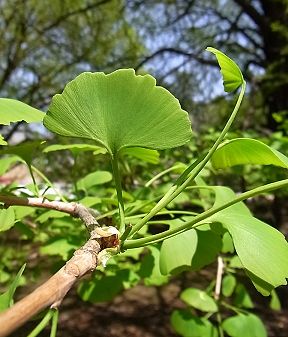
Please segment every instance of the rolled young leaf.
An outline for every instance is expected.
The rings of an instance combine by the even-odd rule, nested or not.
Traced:
[[[240,69],[236,63],[222,52],[214,48],[210,47],[209,47],[205,49],[212,53],[216,56],[218,62],[221,69],[221,73],[223,77],[223,81],[224,89],[227,92],[231,92],[235,90],[244,83],[244,79]]]

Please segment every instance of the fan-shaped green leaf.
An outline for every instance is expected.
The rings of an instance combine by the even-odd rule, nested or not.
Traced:
[[[194,316],[191,314],[190,310],[186,310],[180,309],[182,310],[173,310],[171,317],[171,324],[174,329],[180,336],[187,337],[218,337],[218,333],[217,330],[207,319]]]
[[[221,223],[226,227],[232,237],[235,248],[243,266],[246,270],[248,275],[252,280],[257,289],[264,295],[268,295],[274,287],[287,284],[286,279],[288,276],[288,244],[282,234],[274,228],[259,220],[253,217],[244,203],[240,202],[223,210],[215,214],[208,219],[211,221]],[[215,207],[224,204],[237,196],[230,188],[218,186],[214,188],[216,194]]]
[[[79,190],[83,190],[86,191],[91,187],[96,185],[100,185],[108,182],[112,180],[112,176],[110,172],[106,171],[97,171],[87,175],[83,178],[78,181],[77,183],[77,187]]]
[[[52,131],[64,136],[79,137],[95,140],[99,144],[105,147],[111,154],[115,154],[121,149],[127,147],[142,147],[154,149],[162,149],[180,146],[189,141],[192,135],[190,123],[187,112],[181,109],[179,101],[165,89],[156,85],[155,79],[151,75],[139,76],[131,69],[121,69],[107,75],[103,73],[83,73],[66,85],[62,94],[55,95],[44,119],[44,125]]]
[[[231,317],[225,320],[222,325],[224,330],[229,336],[234,337],[267,337],[267,333],[265,327],[260,319],[256,316],[252,314],[245,315],[240,313],[239,315]]]
[[[221,69],[222,77],[223,75],[223,80],[224,88],[226,92],[231,92],[235,90],[244,83],[243,75],[242,74],[240,69],[236,63],[222,52],[214,48],[210,47],[209,46],[206,50],[212,53],[216,56],[218,62]]]
[[[213,155],[211,160],[212,164],[215,168],[222,168],[229,167],[237,165],[249,164],[270,165],[278,166],[288,168],[288,158],[284,155],[278,151],[259,141],[254,139],[244,138],[238,138],[222,143]]]
[[[107,151],[101,147],[95,145],[83,144],[69,144],[63,145],[59,144],[55,144],[47,147],[42,151],[45,153],[57,151],[69,150],[75,155],[79,154],[80,152],[93,151],[93,154],[105,154]]]
[[[181,293],[180,298],[188,305],[205,312],[217,312],[218,310],[217,304],[216,304],[215,300],[204,291],[200,290],[196,288],[187,288]]]
[[[224,276],[222,283],[222,291],[223,295],[227,297],[231,296],[235,288],[236,284],[236,278],[231,274]]]
[[[160,270],[163,275],[179,273],[185,270],[197,270],[214,261],[221,248],[221,237],[212,231],[204,231],[192,229],[165,240],[162,245],[160,255]]]
[[[28,122],[40,122],[44,119],[44,114],[43,112],[32,107],[20,101],[15,100],[6,98],[0,98],[0,124],[8,125],[12,122],[24,121]]]
[[[158,151],[144,148],[134,147],[129,147],[131,148],[126,148],[121,151],[121,154],[131,156],[141,160],[142,161],[147,162],[153,164],[158,164],[159,162],[159,153]]]

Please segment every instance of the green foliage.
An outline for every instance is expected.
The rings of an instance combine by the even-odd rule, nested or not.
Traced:
[[[112,180],[112,176],[110,172],[104,171],[98,171],[91,173],[81,179],[77,182],[77,187],[79,190],[83,190],[85,191],[89,190],[92,186],[99,185],[106,183]]]
[[[222,281],[222,292],[224,296],[229,297],[231,296],[235,288],[236,284],[236,279],[233,275],[229,274],[225,276]]]
[[[0,209],[0,232],[9,230],[10,228],[14,226],[15,220],[15,214],[13,209],[11,208],[7,208],[9,209]]]
[[[149,246],[149,253],[145,255],[141,262],[141,264],[140,268],[138,272],[139,276],[144,280],[144,284],[148,286],[153,286],[151,285],[160,286],[168,282],[169,280],[168,276],[164,275],[161,273],[159,264],[160,254],[158,247],[153,246]]]
[[[162,244],[160,258],[160,269],[163,275],[182,272],[184,270],[198,270],[214,261],[221,248],[221,239],[219,235],[210,231],[204,231],[192,229],[165,240]],[[171,254],[172,250],[174,254]]]
[[[33,159],[35,158],[35,154],[36,152],[39,148],[42,143],[42,141],[34,141],[30,142],[26,142],[19,145],[11,146],[7,147],[4,149],[0,151],[0,154],[9,154],[17,156],[20,160],[22,160],[26,162],[28,166],[32,164]],[[10,158],[10,161],[14,160]]]
[[[87,138],[95,141],[107,149],[113,155],[117,154],[122,148],[135,146],[156,149],[162,149],[180,146],[189,141],[191,137],[190,123],[186,112],[181,109],[178,101],[165,89],[157,86],[154,78],[150,75],[136,76],[133,69],[119,70],[107,75],[103,73],[84,73],[80,75],[66,86],[62,94],[54,96],[48,112],[44,119],[44,125],[52,131],[65,136]]]
[[[188,305],[204,312],[217,312],[218,308],[216,303],[214,299],[205,292],[195,288],[186,288],[181,294],[180,298]]]
[[[26,266],[26,264],[24,264],[20,269],[17,274],[15,278],[11,284],[6,292],[0,295],[0,312],[5,310],[13,305],[13,297],[16,290],[20,282],[20,279],[23,273]]]
[[[44,117],[44,113],[22,102],[16,100],[5,98],[0,98],[0,124],[8,125],[12,122],[22,121],[26,121],[27,123],[36,122],[41,122]]]
[[[42,151],[45,153],[53,152],[55,151],[59,151],[68,150],[72,152],[74,156],[82,152],[90,151],[94,151],[93,152],[94,155],[99,153],[100,154],[105,154],[106,152],[106,150],[98,146],[86,144],[71,144],[63,145],[59,144],[55,144],[53,145],[48,146]]]
[[[230,167],[236,165],[253,164],[268,165],[272,165],[281,167],[288,168],[288,158],[280,152],[259,141],[254,139],[242,138],[237,138],[225,142],[221,144],[214,154],[211,160],[213,166],[218,169],[221,168]]]
[[[117,226],[122,235],[118,254],[109,259],[106,266],[100,266],[92,277],[79,281],[78,294],[84,301],[95,302],[112,301],[114,297],[142,281],[147,286],[161,286],[169,282],[171,276],[181,278],[181,273],[199,270],[219,259],[224,261],[222,287],[219,287],[219,276],[205,289],[187,288],[182,291],[180,297],[188,308],[172,311],[171,323],[175,331],[182,336],[190,337],[197,336],[217,337],[225,332],[230,336],[266,336],[266,331],[259,318],[249,312],[254,306],[247,287],[238,280],[238,275],[245,271],[259,291],[264,295],[272,294],[271,307],[277,310],[281,305],[272,289],[285,284],[288,273],[288,245],[281,233],[253,216],[242,200],[288,185],[288,179],[259,187],[238,196],[228,187],[207,185],[217,173],[209,164],[209,159],[216,168],[250,163],[275,165],[287,169],[287,158],[279,152],[254,139],[234,139],[219,146],[225,137],[237,113],[245,91],[245,82],[238,66],[224,54],[212,48],[208,48],[217,58],[220,65],[226,92],[234,91],[241,85],[241,91],[234,109],[222,131],[217,136],[209,150],[200,155],[194,144],[180,150],[161,152],[156,151],[183,145],[189,141],[192,134],[188,115],[180,106],[178,100],[164,88],[158,86],[151,75],[139,76],[131,69],[119,70],[107,75],[103,73],[83,73],[67,85],[62,94],[54,96],[48,112],[44,119],[44,124],[48,129],[61,135],[88,139],[90,143],[56,144],[44,148],[43,153],[68,150],[65,155],[71,160],[72,192],[68,183],[64,188],[63,197],[44,174],[39,172],[40,185],[33,177],[31,164],[42,142],[37,141],[4,148],[0,153],[5,156],[0,159],[0,174],[4,173],[17,161],[25,161],[30,169],[37,195],[50,200],[66,199],[72,202],[80,202],[94,210],[94,215],[101,225]],[[63,213],[53,210],[26,210],[24,206],[0,209],[0,231],[6,231],[16,223],[13,230],[22,242],[33,243],[38,254],[45,257],[53,269],[72,255],[73,251],[85,241],[87,234],[84,227]],[[5,283],[9,281],[9,265],[17,253],[12,249],[4,252],[3,265]],[[16,194],[27,197],[32,187],[12,185],[2,186],[5,195],[14,193],[14,189],[19,189]],[[84,153],[90,160],[83,174],[74,174]],[[112,171],[106,156],[97,156],[108,152],[112,160]],[[226,312],[232,313],[237,316],[226,318]],[[176,164],[172,155],[178,152]],[[61,183],[66,181],[67,176],[61,176]],[[220,317],[225,310],[225,321]],[[51,168],[47,166],[47,172],[51,174]]]
[[[171,316],[171,322],[172,326],[178,334],[184,337],[218,337],[218,333],[216,329],[207,319],[203,318],[199,318],[191,314],[190,310],[175,310]]]
[[[135,273],[132,271],[127,269],[123,269],[117,271],[111,275],[104,277],[98,278],[94,278],[93,282],[86,281],[82,282],[78,289],[79,294],[83,300],[95,303],[100,302],[110,301],[125,288],[125,283],[134,283],[135,277]],[[138,281],[137,276],[135,281]]]
[[[268,295],[273,288],[286,283],[286,279],[288,276],[287,262],[288,258],[288,245],[284,237],[280,232],[268,225],[252,216],[248,208],[241,202],[213,215],[210,220],[218,223],[222,223],[229,232],[232,237],[235,248],[243,266],[247,271],[248,276],[251,278],[256,288],[264,295]],[[217,207],[230,200],[235,196],[234,192],[228,188],[218,186],[214,188],[216,196],[215,203],[213,207]]]
[[[244,83],[243,75],[242,75],[241,71],[237,65],[236,63],[223,53],[215,48],[209,47],[206,50],[214,54],[215,54],[216,57],[221,69],[221,73],[223,77],[223,80],[224,88],[226,92],[230,92],[234,91]]]
[[[232,337],[240,337],[244,336],[251,337],[267,337],[267,333],[264,326],[260,319],[257,316],[250,314],[247,315],[241,314],[238,315],[227,319],[223,322],[223,328],[228,335]]]

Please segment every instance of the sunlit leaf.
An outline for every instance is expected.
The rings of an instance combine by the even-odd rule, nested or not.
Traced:
[[[240,69],[236,63],[222,52],[214,48],[210,47],[209,46],[206,50],[212,53],[216,56],[218,62],[221,69],[221,73],[223,77],[223,82],[225,91],[227,92],[231,92],[235,90],[244,83],[243,75],[242,74]]]
[[[275,290],[274,289],[271,293],[270,307],[272,310],[279,311],[281,310],[281,303],[279,298]]]
[[[107,75],[103,73],[83,73],[66,85],[62,94],[55,95],[44,119],[44,125],[50,130],[63,136],[80,137],[95,140],[97,144],[106,148],[111,154],[115,154],[121,149],[127,147],[142,147],[154,149],[163,149],[180,146],[188,142],[192,136],[191,127],[187,112],[181,109],[179,101],[165,89],[156,85],[155,79],[151,75],[139,76],[131,69],[121,69]]]
[[[220,145],[213,155],[211,160],[212,164],[215,168],[224,168],[233,166],[237,165],[250,164],[271,165],[283,167],[288,169],[288,157],[287,157],[278,151],[259,141],[254,139],[244,138],[239,138],[227,141]]]
[[[8,157],[2,158],[0,160],[0,175],[2,175],[14,164],[19,161],[19,157],[17,156],[6,156]]]
[[[227,297],[231,296],[235,288],[237,281],[236,283],[236,278],[232,275],[231,274],[224,276],[224,277],[222,281],[222,291],[223,295]]]
[[[32,162],[35,157],[35,153],[43,142],[38,140],[36,141],[31,141],[19,144],[20,145],[11,146],[7,147],[3,150],[0,151],[0,154],[10,154],[15,155],[22,159],[23,160],[30,166]]]
[[[14,225],[15,221],[15,214],[13,209],[11,208],[7,208],[9,209],[0,209],[0,232],[2,232],[10,229]]]
[[[174,329],[180,336],[187,337],[218,337],[218,333],[216,328],[210,323],[208,319],[202,318],[197,317],[192,315],[190,311],[181,309],[182,310],[173,310],[171,317],[171,324]]]
[[[16,290],[20,283],[20,279],[23,273],[26,266],[26,264],[24,264],[20,269],[17,274],[15,278],[9,287],[9,289],[4,293],[0,295],[0,312],[3,311],[13,305],[13,297]]]
[[[211,231],[204,231],[193,229],[187,231],[165,240],[164,241],[161,248],[160,259],[160,270],[163,275],[180,273],[185,270],[197,270],[214,261],[221,248],[221,240],[220,236]]]
[[[86,191],[90,188],[96,185],[100,185],[108,182],[112,180],[112,176],[110,172],[106,171],[97,171],[87,175],[83,178],[78,181],[77,183],[77,187],[79,190],[83,190]]]
[[[192,307],[205,312],[217,312],[218,310],[217,304],[216,304],[215,300],[204,291],[200,290],[196,288],[187,288],[181,293],[180,298],[187,304]]]
[[[126,155],[137,158],[138,159],[144,162],[150,163],[153,164],[158,164],[159,162],[159,153],[158,151],[144,148],[134,147],[129,147],[131,148],[126,148],[121,151],[122,156],[123,155]]]
[[[108,151],[102,147],[96,146],[97,145],[81,144],[69,144],[63,145],[59,144],[55,144],[53,145],[48,146],[42,151],[45,153],[53,152],[58,151],[69,150],[75,155],[79,154],[81,152],[93,151],[93,153],[94,155],[99,154],[104,154]]]
[[[29,123],[32,122],[40,122],[44,119],[44,114],[43,112],[32,107],[20,101],[15,100],[6,98],[0,98],[0,124],[8,125],[12,122],[25,121]]]
[[[240,313],[239,315],[231,317],[227,319],[223,322],[222,326],[224,330],[229,336],[234,337],[267,337],[267,333],[265,327],[260,319],[256,316],[252,314],[245,315]]]
[[[264,295],[268,295],[274,287],[287,284],[286,279],[288,276],[288,244],[285,239],[284,235],[272,227],[252,216],[249,210],[243,202],[240,202],[211,216],[208,221],[221,222],[229,232],[232,237],[236,252],[240,260],[248,275],[252,280],[257,289]],[[230,188],[218,186],[214,188],[216,196],[214,207],[224,204],[236,197],[235,193]]]

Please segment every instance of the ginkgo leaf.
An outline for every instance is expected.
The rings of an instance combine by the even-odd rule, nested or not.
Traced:
[[[28,105],[20,101],[15,100],[6,98],[0,98],[0,124],[8,125],[12,122],[25,121],[29,123],[32,122],[40,122],[44,119],[44,114],[43,112]]]
[[[64,136],[78,137],[95,140],[98,145],[104,146],[113,156],[122,148],[131,147],[141,147],[155,149],[165,149],[180,146],[188,142],[192,136],[191,125],[186,111],[182,110],[178,100],[169,92],[165,89],[156,85],[155,79],[149,75],[142,76],[136,75],[133,69],[120,69],[110,74],[98,73],[83,73],[67,84],[62,94],[55,95],[44,119],[44,124],[49,130]]]
[[[137,158],[143,162],[145,162],[153,164],[159,164],[159,153],[158,151],[144,148],[134,147],[129,147],[131,148],[126,148],[121,151],[121,154],[125,156],[126,155]]]
[[[258,291],[265,295],[269,295],[273,288],[278,286],[287,284],[286,278],[288,278],[288,244],[285,239],[284,235],[272,227],[252,216],[249,210],[243,202],[240,202],[216,213],[207,220],[223,224],[231,235],[238,256],[249,277],[250,277]],[[214,189],[216,196],[214,207],[218,207],[226,203],[236,197],[235,193],[230,188],[215,185]]]
[[[209,229],[208,231],[193,229],[189,230],[167,239],[162,244],[160,255],[160,270],[163,275],[180,273],[185,270],[200,270],[202,267],[211,263],[216,259],[217,255],[221,249],[221,237]],[[179,220],[175,220],[174,224],[176,225]],[[174,254],[170,254],[172,250]]]
[[[235,90],[244,83],[244,79],[240,69],[236,63],[222,52],[214,48],[210,47],[206,48],[206,50],[212,53],[216,56],[218,62],[221,69],[221,73],[223,77],[224,90],[227,92],[231,92]]]
[[[212,164],[215,168],[222,168],[231,167],[237,165],[249,164],[272,165],[281,167],[288,168],[288,158],[284,155],[278,151],[259,141],[254,139],[244,138],[238,138],[222,143],[218,148],[213,155],[211,160]]]
[[[66,145],[58,144],[55,144],[48,146],[42,151],[45,153],[68,150],[71,151],[74,156],[75,156],[82,152],[93,151],[93,154],[96,155],[100,154],[104,154],[108,151],[102,147],[96,146],[97,145],[83,144],[64,144]]]

